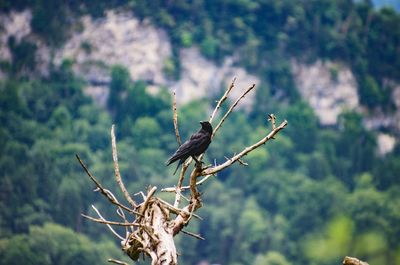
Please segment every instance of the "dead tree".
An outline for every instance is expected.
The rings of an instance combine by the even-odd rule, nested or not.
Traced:
[[[195,213],[202,205],[201,193],[198,188],[211,177],[228,167],[237,162],[244,166],[248,165],[241,160],[247,154],[260,147],[270,140],[288,124],[286,120],[276,127],[276,118],[272,113],[266,117],[272,126],[271,132],[257,142],[245,148],[221,164],[210,165],[203,168],[199,162],[190,173],[188,169],[192,161],[190,157],[182,166],[176,186],[161,189],[162,192],[175,192],[175,199],[173,203],[167,202],[156,196],[157,187],[150,188],[145,192],[136,193],[143,197],[140,203],[133,199],[125,187],[120,174],[118,162],[117,148],[114,130],[114,124],[111,129],[112,153],[114,165],[115,178],[129,206],[124,205],[115,197],[111,191],[103,187],[99,182],[90,172],[77,154],[77,158],[90,179],[96,184],[96,190],[103,195],[115,206],[119,221],[106,220],[95,206],[91,206],[99,217],[95,218],[82,214],[86,218],[99,223],[105,224],[115,236],[121,240],[122,249],[131,259],[137,261],[141,254],[150,257],[153,265],[167,264],[173,265],[177,264],[177,253],[174,241],[174,236],[181,232],[199,239],[203,239],[201,236],[184,230],[192,218],[201,218]],[[215,127],[212,134],[213,139],[224,122],[247,94],[255,88],[254,83],[239,97],[233,103]],[[234,87],[235,78],[217,104],[209,119],[209,123],[212,123],[218,111]],[[178,118],[176,106],[176,97],[174,92],[173,99],[173,119],[176,137],[179,145],[181,142],[178,127]],[[127,233],[123,236],[114,231],[113,226],[124,226]],[[183,207],[180,199],[187,197],[183,195],[186,191],[190,195]],[[184,177],[189,177],[189,186],[183,186]],[[126,263],[111,259],[108,261],[120,264]],[[204,157],[200,155],[199,161]]]

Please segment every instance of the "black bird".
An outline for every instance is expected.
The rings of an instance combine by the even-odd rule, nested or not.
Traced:
[[[211,124],[207,121],[200,121],[201,128],[198,132],[193,134],[188,140],[179,147],[176,151],[166,162],[167,166],[176,161],[179,160],[179,162],[175,170],[174,174],[175,174],[180,165],[190,156],[198,163],[200,162],[195,157],[205,152],[211,142],[211,135],[213,130]]]

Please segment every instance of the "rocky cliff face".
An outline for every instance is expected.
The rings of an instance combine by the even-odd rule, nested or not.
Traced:
[[[351,110],[367,114],[365,109],[359,103],[357,83],[354,76],[349,68],[345,65],[339,63],[318,61],[310,65],[300,63],[292,59],[292,72],[297,86],[301,95],[310,105],[314,110],[319,119],[321,124],[330,126],[335,125],[339,114],[346,110]],[[392,114],[374,113],[368,113],[364,118],[364,125],[371,130],[378,130],[382,128],[389,128],[400,133],[400,111],[398,111]],[[378,152],[381,156],[392,151],[396,143],[396,139],[393,135],[382,133],[377,133]],[[393,98],[397,109],[400,110],[400,86],[397,86],[393,91]]]
[[[163,70],[166,62],[172,55],[170,40],[166,32],[153,26],[148,20],[140,21],[130,13],[118,13],[114,11],[109,11],[104,18],[95,20],[88,16],[81,17],[82,31],[74,33],[64,46],[57,50],[52,51],[37,39],[33,38],[38,47],[37,54],[38,69],[42,74],[46,74],[49,62],[53,61],[56,65],[67,59],[73,60],[73,71],[88,81],[88,85],[85,91],[89,94],[100,104],[104,105],[108,95],[108,84],[110,80],[110,66],[117,64],[124,65],[129,70],[132,80],[145,80],[153,93],[158,87],[165,86],[172,90],[176,90],[179,104],[185,103],[191,100],[214,95],[222,88],[228,85],[235,76],[237,79],[234,97],[253,83],[258,84],[261,80],[256,76],[247,73],[245,69],[234,66],[234,57],[226,58],[222,64],[218,65],[204,58],[196,47],[182,49],[179,54],[182,67],[180,80],[175,81],[168,79]],[[291,66],[294,79],[302,97],[310,104],[323,125],[335,125],[338,115],[345,109],[361,111],[357,90],[357,84],[351,70],[345,65],[339,63],[318,61],[310,65],[303,64],[293,60]],[[27,36],[31,36],[30,21],[32,16],[29,10],[23,12],[14,12],[0,16],[0,24],[3,30],[0,35],[0,59],[5,60],[11,60],[11,55],[6,42],[11,35],[18,41]],[[366,119],[366,125],[371,128],[377,128],[385,122],[395,126],[400,132],[400,111],[391,116],[373,117]],[[400,110],[400,85],[393,92],[396,105]],[[253,103],[250,95],[246,100],[245,106],[249,107]],[[390,142],[387,137],[381,137],[381,142]]]
[[[16,39],[17,42],[21,41],[22,38],[27,35],[31,33],[30,22],[32,16],[30,11],[28,10],[21,12],[15,12],[13,11],[8,14],[0,14],[0,23],[1,27],[0,42],[0,58],[3,60],[11,60],[11,54],[7,46],[8,38],[12,36]]]
[[[155,28],[146,20],[141,22],[128,13],[116,13],[110,10],[103,19],[98,19],[94,20],[88,16],[84,16],[81,20],[83,26],[83,30],[74,34],[56,54],[54,60],[57,65],[64,59],[67,58],[74,60],[74,69],[76,73],[83,76],[91,83],[106,83],[110,80],[108,67],[114,64],[120,64],[127,67],[133,80],[143,80],[158,84],[161,84],[166,82],[163,72],[164,61],[171,56],[171,48],[169,40],[165,32]]]
[[[359,101],[356,81],[351,71],[347,66],[330,62],[326,62],[318,61],[310,65],[301,64],[293,60],[291,66],[296,84],[302,96],[310,105],[315,111],[322,125],[332,125],[336,124],[338,115],[344,110],[355,110],[359,108]]]
[[[32,16],[30,11],[27,10],[23,12],[10,12],[10,14],[0,14],[0,61],[11,61],[12,59],[11,53],[8,47],[8,39],[12,36],[17,40],[15,41],[20,42],[23,37],[31,33],[30,22]],[[0,70],[0,78],[4,76],[4,73]]]
[[[185,103],[191,100],[212,95],[224,84],[229,82],[236,75],[238,80],[237,86],[240,87],[259,82],[257,77],[248,74],[244,69],[232,66],[233,60],[227,59],[221,68],[202,57],[196,48],[185,49],[180,52],[180,58],[182,65],[181,79],[177,81],[168,80],[163,71],[166,62],[171,56],[171,45],[167,34],[162,30],[156,28],[146,21],[141,22],[129,13],[117,13],[109,11],[104,19],[98,19],[94,20],[87,16],[82,18],[83,31],[75,34],[56,54],[54,62],[59,65],[64,59],[69,58],[73,60],[75,73],[84,77],[90,85],[87,90],[92,95],[103,105],[105,101],[107,92],[107,85],[110,80],[109,67],[114,64],[120,64],[127,67],[133,80],[143,80],[151,84],[151,91],[157,91],[158,86],[164,86],[177,91],[178,103]],[[252,100],[247,100],[248,106]]]
[[[187,102],[194,98],[199,98],[214,95],[222,88],[225,89],[225,87],[229,85],[234,77],[236,77],[235,87],[232,91],[233,98],[238,97],[244,90],[253,84],[259,84],[260,82],[259,78],[253,75],[248,74],[243,68],[233,66],[234,61],[231,57],[225,59],[223,64],[219,66],[201,56],[200,51],[196,48],[190,48],[184,49],[180,52],[180,57],[182,64],[182,78],[178,81],[171,84],[171,88],[177,91],[181,102]],[[248,107],[251,105],[255,94],[251,92],[243,101],[243,106]]]

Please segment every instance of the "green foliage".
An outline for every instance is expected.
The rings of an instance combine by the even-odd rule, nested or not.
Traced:
[[[36,65],[35,58],[35,53],[37,48],[35,44],[25,40],[21,40],[18,44],[15,39],[12,35],[8,40],[8,46],[11,52],[12,56],[12,66],[10,70],[10,75],[16,75],[24,71],[30,71],[34,70]]]
[[[333,219],[327,225],[323,234],[316,234],[309,236],[306,240],[304,247],[305,254],[312,260],[319,264],[328,264],[337,263],[341,261],[345,255],[348,255],[360,257],[365,257],[369,262],[377,264],[397,264],[392,262],[391,258],[389,257],[393,253],[390,251],[388,252],[388,242],[383,231],[371,229],[367,231],[359,230],[356,226],[357,221],[348,217],[341,216]],[[383,253],[387,253],[389,255],[384,255]]]
[[[273,251],[271,251],[264,255],[258,255],[255,260],[253,264],[254,265],[290,265],[291,263],[286,260],[285,255],[284,257],[281,253]]]
[[[374,164],[375,158],[376,142],[372,133],[363,128],[361,117],[358,113],[350,112],[349,113],[345,113],[339,118],[340,127],[341,125],[343,130],[339,139],[338,138],[336,155],[341,158],[337,162],[335,167],[337,171],[335,171],[336,175],[340,177],[351,187],[354,183],[351,177],[362,172],[371,170]]]
[[[332,219],[325,229],[325,230],[323,235],[319,234],[315,235],[306,240],[304,246],[304,250],[306,254],[311,260],[315,260],[320,264],[330,264],[339,262],[344,256],[348,254],[352,241],[354,228],[354,224],[352,220],[346,217],[337,217]]]
[[[171,4],[160,1],[154,1],[150,4],[145,4],[140,1],[132,1],[135,12],[141,16],[148,17],[156,24],[164,28],[170,33],[174,46],[187,47],[194,43],[198,45],[205,56],[221,62],[225,55],[239,54],[241,64],[253,71],[265,76],[267,81],[272,83],[272,93],[275,88],[288,91],[287,96],[291,99],[296,99],[294,85],[287,82],[275,85],[273,80],[265,72],[282,72],[282,77],[276,78],[280,82],[289,76],[287,69],[282,71],[282,63],[288,63],[292,55],[307,61],[312,61],[322,57],[337,61],[343,61],[351,65],[357,77],[362,103],[369,107],[381,106],[384,110],[391,100],[384,95],[389,93],[380,87],[385,77],[397,80],[400,61],[399,51],[396,47],[400,33],[399,29],[400,17],[393,9],[386,8],[376,11],[368,2],[338,1],[329,1],[321,0],[309,3],[297,1],[224,1],[216,3],[209,1],[196,1],[190,4],[178,2]],[[368,75],[377,82],[377,86],[370,80],[365,80]]]
[[[111,256],[115,258],[121,258],[122,255],[115,245],[105,242],[96,242],[95,244],[87,237],[76,233],[71,229],[51,223],[47,223],[42,226],[31,226],[28,234],[16,235],[8,239],[0,239],[0,258],[2,264],[61,264],[87,264],[102,263]]]
[[[121,94],[121,92],[126,91],[130,85],[130,78],[128,70],[124,67],[119,65],[116,65],[112,67],[111,72],[111,82],[109,87],[110,89],[108,100],[107,104],[109,108],[115,108],[122,103]]]
[[[41,36],[42,36],[43,40],[49,44],[55,46],[59,46],[67,39],[68,35],[68,25],[67,10],[59,7],[63,5],[63,1],[57,0],[54,1],[50,0],[37,0],[35,4],[33,11],[33,16],[31,22],[31,26],[33,31]]]

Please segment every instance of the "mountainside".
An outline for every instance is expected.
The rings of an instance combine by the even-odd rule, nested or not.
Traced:
[[[207,97],[213,97],[236,76],[237,86],[243,88],[252,84],[260,84],[260,78],[247,72],[244,68],[233,66],[241,63],[238,55],[227,57],[218,65],[200,55],[198,47],[183,48],[178,51],[178,58],[180,66],[178,76],[174,78],[171,73],[173,65],[173,57],[170,38],[164,30],[156,27],[147,19],[141,21],[133,15],[127,12],[106,11],[105,17],[94,19],[87,15],[75,22],[80,25],[79,30],[70,32],[70,38],[65,41],[60,48],[50,48],[42,42],[31,36],[32,30],[30,26],[32,15],[30,9],[20,12],[12,12],[8,15],[3,16],[1,24],[5,30],[1,36],[1,48],[0,53],[3,60],[12,60],[10,50],[7,46],[7,40],[13,35],[18,42],[25,38],[32,39],[37,48],[35,61],[40,74],[46,76],[49,72],[50,63],[59,66],[65,60],[72,60],[74,73],[87,81],[86,92],[91,95],[100,105],[104,106],[107,100],[108,88],[111,78],[111,65],[119,64],[128,68],[132,81],[146,81],[149,91],[157,92],[160,87],[166,87],[178,93],[178,103],[186,103],[192,100]],[[366,114],[365,125],[371,129],[389,128],[397,135],[400,131],[400,85],[393,83],[390,97],[395,105],[396,111],[391,113],[371,112],[361,107],[358,92],[358,84],[350,68],[343,63],[325,62],[318,61],[313,64],[305,64],[292,59],[288,75],[293,75],[294,81],[303,99],[307,101],[314,110],[322,125],[335,125],[339,114],[345,110],[353,110]],[[233,94],[238,97],[240,90],[235,90]],[[250,97],[247,106],[253,101]]]

